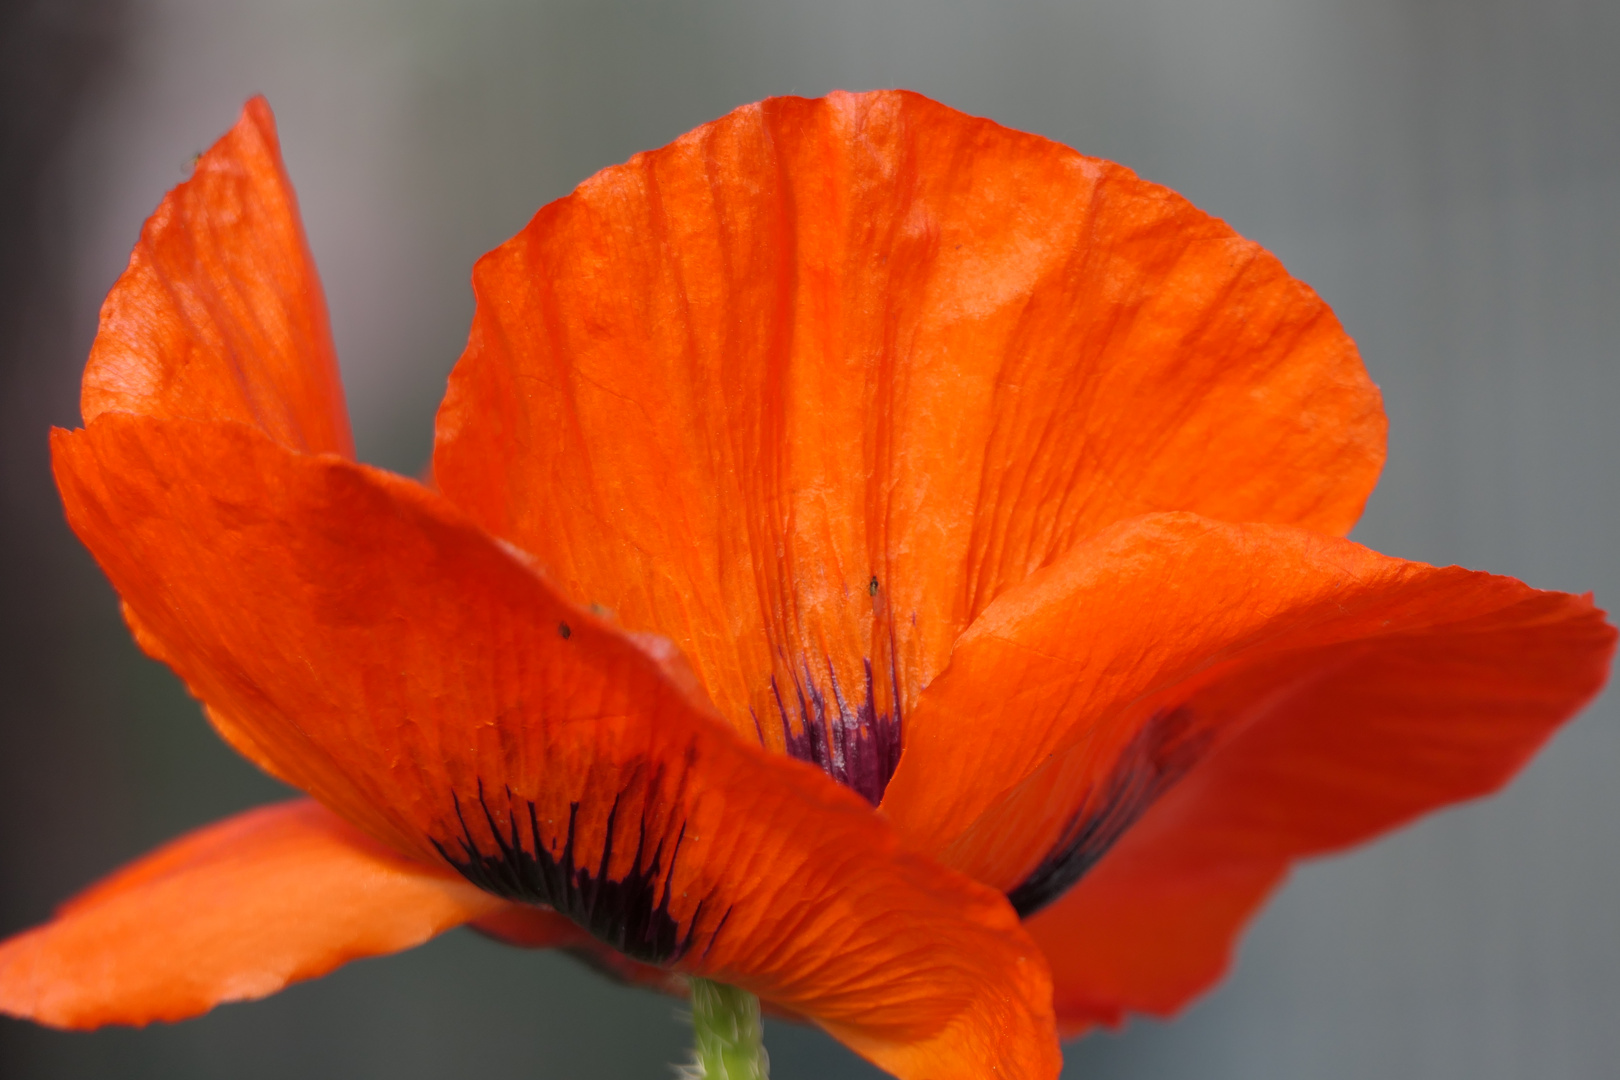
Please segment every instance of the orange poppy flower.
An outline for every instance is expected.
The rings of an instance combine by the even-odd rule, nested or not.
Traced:
[[[355,464],[318,285],[262,101],[161,205],[108,301],[83,386],[84,430],[53,433],[56,471],[70,520],[119,590],[138,641],[182,676],[232,746],[315,799],[256,811],[184,838],[74,899],[53,922],[0,945],[0,1009],[66,1027],[180,1018],[470,923],[522,944],[592,944],[621,974],[668,984],[673,971],[735,984],[808,1018],[897,1076],[1052,1077],[1059,1067],[1054,1032],[1175,1008],[1219,976],[1236,931],[1297,857],[1337,848],[1501,783],[1603,683],[1615,635],[1588,598],[1536,591],[1510,579],[1389,559],[1345,540],[1383,463],[1384,414],[1354,348],[1324,304],[1260,248],[1130,171],[903,93],[886,92],[752,105],[588,181],[476,267],[477,316],[440,411],[431,487]]]

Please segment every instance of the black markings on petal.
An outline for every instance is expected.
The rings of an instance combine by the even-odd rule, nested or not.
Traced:
[[[480,781],[477,807],[463,807],[459,797],[453,797],[462,835],[453,841],[456,851],[434,839],[433,844],[452,866],[479,888],[511,901],[548,906],[575,921],[609,946],[639,961],[665,965],[681,959],[690,949],[707,900],[699,902],[684,930],[670,912],[673,872],[686,831],[683,823],[666,851],[665,837],[650,846],[645,812],[635,832],[636,848],[629,870],[616,880],[609,877],[616,831],[623,793],[616,796],[608,815],[601,855],[581,866],[576,843],[579,803],[571,803],[566,832],[548,847],[534,803],[506,794],[508,826],[504,831],[491,809]],[[495,850],[487,852],[480,847],[478,820],[487,825]],[[718,925],[707,936],[711,945]]]
[[[1056,900],[1085,875],[1147,810],[1203,757],[1208,745],[1208,733],[1194,730],[1190,713],[1184,707],[1156,712],[1123,750],[1107,780],[1091,793],[1071,820],[1063,838],[1026,879],[1008,893],[1008,899],[1021,917],[1027,917]]]
[[[891,679],[893,698],[881,712],[878,707],[871,661],[864,661],[865,699],[854,704],[846,698],[835,668],[828,662],[828,679],[832,700],[820,689],[808,667],[786,697],[774,675],[770,683],[780,719],[787,754],[819,766],[835,780],[855,790],[874,806],[878,805],[898,763],[901,749],[900,705],[897,672]]]
[[[569,639],[572,635],[572,631],[569,625],[565,622],[558,623],[558,633],[561,638],[565,640]]]

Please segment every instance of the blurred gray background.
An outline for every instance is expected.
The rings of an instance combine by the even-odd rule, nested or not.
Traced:
[[[0,898],[0,934],[35,923],[76,888],[180,831],[281,793],[217,742],[169,672],[141,658],[119,622],[112,593],[64,524],[48,472],[46,427],[77,424],[76,384],[103,298],[151,208],[256,91],[270,97],[327,291],[362,458],[414,473],[429,454],[432,412],[469,323],[471,262],[593,171],[761,96],[899,85],[1135,167],[1267,245],[1336,307],[1388,397],[1392,459],[1357,538],[1397,555],[1495,570],[1620,604],[1620,429],[1620,5],[1610,0],[1119,0],[1104,2],[691,2],[687,0],[350,0],[12,0],[0,5]],[[1434,818],[1363,851],[1304,867],[1247,936],[1235,975],[1182,1018],[1071,1045],[1067,1076],[1099,1078],[1596,1078],[1620,1070],[1620,731],[1612,697],[1575,722],[1504,796]],[[71,1036],[0,1019],[0,1077],[16,1078],[535,1078],[664,1076],[686,1041],[671,1001],[610,986],[560,957],[505,949],[461,931],[424,947],[182,1025]],[[816,1031],[778,1026],[769,1037],[778,1080],[876,1075]]]

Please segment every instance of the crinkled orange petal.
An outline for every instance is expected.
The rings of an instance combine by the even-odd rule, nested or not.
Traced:
[[[1111,890],[1106,884],[1109,863],[1096,871],[1098,881],[1085,880],[1057,902],[1026,920],[1026,926],[1046,953],[1053,970],[1055,1008],[1061,1037],[1074,1038],[1099,1025],[1119,1027],[1129,1011],[1168,1016],[1221,978],[1228,968],[1239,932],[1286,876],[1286,864],[1275,860],[1255,861],[1235,859],[1194,874],[1186,869]]]
[[[1286,522],[1342,533],[1355,521],[1384,458],[1384,414],[1353,345],[1324,303],[1259,246],[1129,170],[899,91],[753,104],[590,179],[477,265],[475,322],[439,415],[435,479],[482,526],[533,553],[570,597],[614,612],[626,627],[672,636],[732,725],[776,748],[815,723],[879,729],[943,668],[956,637],[998,594],[1113,521],[1150,511],[1184,509],[1230,519]],[[832,772],[861,773],[860,749],[831,744]]]
[[[303,451],[354,454],[322,289],[304,237],[293,190],[282,165],[272,113],[262,97],[248,102],[236,126],[195,162],[192,178],[169,192],[143,229],[126,270],[108,296],[82,384],[81,407],[86,423],[109,410],[161,417],[238,421],[256,426],[286,445]]]
[[[473,928],[495,939],[517,947],[535,949],[563,948],[595,941],[578,923],[551,909],[518,904],[512,904],[473,922]]]
[[[550,909],[514,904],[472,924],[473,928],[490,937],[512,946],[534,949],[562,949],[581,962],[615,981],[681,997],[688,996],[687,978],[668,969],[636,961],[604,945],[570,919]]]
[[[1148,515],[1113,527],[1002,597],[961,637],[949,668],[921,697],[916,731],[883,808],[911,842],[996,887],[1012,889],[1071,828],[1073,815],[1126,765],[1147,769],[1206,762],[1265,710],[1314,698],[1312,688],[1348,666],[1367,686],[1341,729],[1349,744],[1340,774],[1366,782],[1365,797],[1410,797],[1412,803],[1386,824],[1488,789],[1513,772],[1546,737],[1597,691],[1606,676],[1614,633],[1589,598],[1535,590],[1514,579],[1390,558],[1346,540],[1288,526],[1231,524],[1188,514]],[[1301,795],[1317,791],[1319,821],[1341,808],[1358,824],[1365,815],[1328,784],[1305,784]],[[1283,711],[1298,724],[1320,714],[1290,705]],[[1357,774],[1354,753],[1367,754],[1366,772]]]
[[[169,192],[143,229],[127,268],[108,295],[82,383],[81,408],[87,422],[107,411],[173,418],[249,423],[293,449],[353,456],[352,440],[321,286],[305,240],[294,193],[281,160],[273,116],[262,96],[249,101],[235,127],[195,161],[192,178]],[[272,759],[237,722],[217,709],[208,709],[209,721],[240,752],[282,780]],[[122,612],[143,649],[162,660],[161,643],[146,632],[127,603]]]
[[[512,905],[472,924],[474,929],[506,944],[530,949],[561,949],[580,962],[614,981],[679,997],[689,997],[690,985],[686,977],[674,971],[636,961],[603,945],[570,920],[551,910],[521,905]],[[807,1018],[766,1001],[767,1012],[781,1018],[804,1022]]]
[[[1495,790],[1604,683],[1616,635],[1589,598],[1535,590],[1514,579],[1391,559],[1347,541],[1287,526],[1228,524],[1184,513],[1122,522],[1000,598],[960,640],[950,668],[921,696],[918,727],[883,807],[910,842],[1009,894],[1024,911],[1051,901],[1076,876],[1080,884],[1028,924],[1050,952],[1066,1024],[1115,1019],[1122,1008],[1168,1012],[1218,976],[1235,932],[1292,859],[1353,844],[1443,805]]]
[[[691,692],[666,642],[633,638],[562,598],[522,553],[489,537],[433,490],[332,455],[300,455],[249,427],[104,414],[82,431],[53,434],[54,464],[70,520],[166,660],[209,707],[228,715],[280,773],[401,851],[454,865],[492,893],[561,910],[627,955],[742,986],[816,1020],[872,1060],[903,1077],[1055,1076],[1059,1065],[1045,964],[1002,896],[900,848],[891,830],[858,798],[813,769],[741,740]]]
[[[189,834],[130,865],[64,905],[52,921],[0,943],[0,1012],[59,1027],[78,1028],[177,1020],[201,1014],[219,1003],[264,997],[293,982],[317,977],[350,960],[400,951],[504,905],[451,872],[402,858],[312,801],[300,800],[253,810]]]
[[[1521,768],[1558,725],[1596,692],[1606,677],[1615,636],[1586,598],[1532,590],[1495,577],[1478,587],[1514,601],[1495,609],[1456,603],[1453,622],[1340,649],[1337,657],[1286,656],[1193,697],[1191,706],[1238,725],[1239,734],[1161,799],[1067,898],[1027,922],[1061,972],[1057,998],[1068,1028],[1125,1008],[1165,1015],[1216,980],[1249,912],[1294,859],[1353,846],[1441,806],[1496,791]],[[1154,911],[1168,920],[1204,911],[1203,964],[1191,942],[1178,956],[1170,951],[1176,935]],[[1431,572],[1433,596],[1466,583],[1454,568]]]

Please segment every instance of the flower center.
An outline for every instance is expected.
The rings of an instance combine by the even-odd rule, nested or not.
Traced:
[[[864,659],[864,696],[853,701],[840,683],[835,667],[828,662],[826,690],[819,687],[808,664],[785,693],[775,675],[769,680],[788,755],[817,765],[836,781],[856,791],[874,806],[878,805],[898,763],[901,749],[901,730],[898,676],[890,673],[891,700],[878,703],[871,659]],[[758,714],[753,716],[763,744],[766,738]]]

